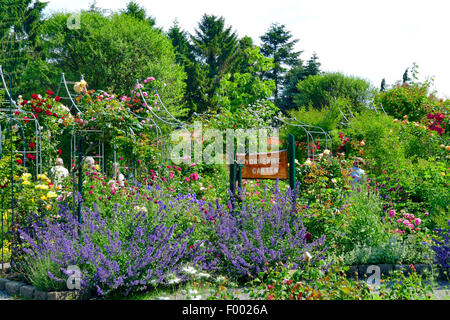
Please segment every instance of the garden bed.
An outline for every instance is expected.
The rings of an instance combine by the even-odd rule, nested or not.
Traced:
[[[4,291],[9,295],[20,299],[37,300],[83,300],[90,299],[91,295],[83,294],[78,290],[62,291],[54,291],[48,292],[40,290],[33,286],[24,282],[18,280],[18,276],[9,277],[6,275],[0,278],[0,291]],[[422,264],[414,264],[413,266],[417,273],[423,278],[428,278],[432,273],[435,280],[442,280],[448,287],[449,275],[449,270],[446,268],[434,268],[430,265]],[[403,270],[405,275],[411,274],[412,270],[411,265],[378,264],[369,266],[380,268],[381,278],[388,276],[395,270]],[[359,266],[350,266],[347,272],[347,277],[364,281],[369,276],[375,273],[366,271],[369,265],[361,265]],[[169,299],[182,300],[188,300],[186,292],[190,290],[183,290],[179,292],[171,294],[167,297],[156,297],[156,299],[163,300]],[[228,289],[232,296],[239,299],[249,299],[248,293],[244,293],[245,288]],[[5,268],[8,273],[10,271]]]

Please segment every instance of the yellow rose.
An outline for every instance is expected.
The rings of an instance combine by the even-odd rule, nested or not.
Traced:
[[[24,185],[30,185],[31,184],[30,181],[26,180],[21,183]]]
[[[23,173],[22,176],[23,179],[29,179],[31,176],[31,174],[29,173]]]
[[[57,196],[57,195],[54,191],[50,191],[47,193],[47,197],[50,198],[56,198]]]
[[[46,201],[47,199],[48,198],[44,195],[40,197],[41,200]]]

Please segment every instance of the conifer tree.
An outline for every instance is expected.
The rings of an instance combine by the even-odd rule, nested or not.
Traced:
[[[262,36],[260,38],[262,42],[261,53],[267,57],[273,59],[274,65],[273,69],[265,73],[264,77],[275,81],[275,86],[274,99],[276,104],[279,104],[279,100],[284,77],[288,67],[291,67],[297,64],[301,51],[295,51],[294,47],[298,40],[292,38],[291,32],[287,31],[285,25],[276,23],[273,23],[266,33]]]

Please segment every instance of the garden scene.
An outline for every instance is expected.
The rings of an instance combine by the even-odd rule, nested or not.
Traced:
[[[433,78],[425,78],[417,64],[413,62],[395,82],[376,85],[361,77],[323,70],[317,53],[308,57],[294,47],[298,41],[284,24],[274,22],[261,32],[260,45],[249,36],[240,37],[222,16],[203,14],[193,33],[186,32],[176,20],[168,31],[157,26],[158,19],[137,2],[124,2],[122,9],[105,12],[94,3],[77,13],[63,11],[44,14],[47,3],[30,0],[2,0],[0,7],[0,253],[0,299],[49,300],[55,299],[106,300],[450,300],[450,244],[449,133],[447,129],[450,102],[433,89]]]

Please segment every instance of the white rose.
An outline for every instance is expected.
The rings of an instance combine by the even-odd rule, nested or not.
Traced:
[[[312,255],[308,252],[306,251],[303,256],[303,257],[306,262],[310,262],[312,258]]]

